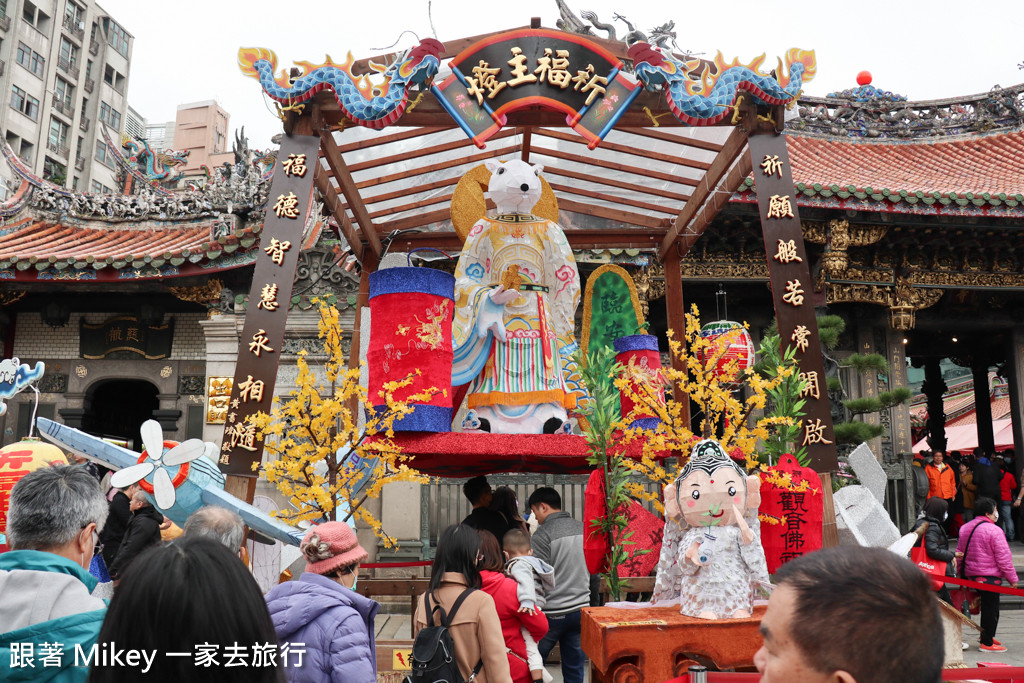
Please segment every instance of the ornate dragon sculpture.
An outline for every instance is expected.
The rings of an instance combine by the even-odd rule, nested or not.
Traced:
[[[445,46],[434,38],[426,38],[386,68],[372,63],[370,67],[385,77],[381,85],[372,84],[367,75],[357,76],[351,72],[354,61],[350,53],[344,64],[334,64],[328,54],[326,63],[316,65],[306,62],[295,62],[304,70],[300,76],[292,78],[284,70],[276,78],[277,58],[272,51],[262,48],[240,48],[238,55],[238,64],[243,73],[258,80],[267,96],[289,107],[299,107],[318,92],[326,88],[332,90],[339,105],[350,120],[359,125],[379,129],[391,124],[403,114],[408,104],[408,91],[412,85],[426,85],[436,74],[440,64],[439,57]]]
[[[618,40],[615,24],[601,21],[595,12],[587,10],[580,11],[578,18],[563,0],[556,0],[560,16],[556,21],[556,27],[563,31],[585,35],[595,35],[592,28],[605,31],[608,40]],[[689,51],[683,50],[677,45],[674,21],[669,21],[651,29],[647,32],[638,29],[631,21],[621,14],[613,13],[613,21],[620,21],[625,24],[628,30],[621,40],[629,46],[642,41],[666,49],[672,49],[679,53],[689,55]]]
[[[143,168],[146,180],[150,182],[175,182],[183,176],[183,170],[179,170],[174,174],[173,169],[186,164],[189,151],[176,152],[171,150],[157,153],[152,150],[146,140],[133,138],[122,133],[121,141],[122,147],[128,151],[128,161],[137,163]]]
[[[685,63],[646,42],[638,42],[629,49],[628,55],[634,64],[634,73],[647,89],[664,91],[670,109],[680,121],[689,125],[713,125],[732,113],[741,91],[749,93],[757,103],[773,105],[789,104],[799,96],[802,85],[813,77],[816,67],[814,52],[793,48],[786,53],[785,71],[789,76],[776,78],[758,70],[764,59],[764,54],[746,66],[734,59],[732,63],[726,63],[719,52],[714,61],[717,73],[705,67],[698,80],[688,77],[688,72],[700,68],[699,60],[689,60]],[[783,74],[782,59],[776,73]]]

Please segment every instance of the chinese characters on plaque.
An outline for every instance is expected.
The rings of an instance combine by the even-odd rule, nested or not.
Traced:
[[[226,377],[210,376],[207,381],[207,401],[205,423],[210,424],[224,424],[226,420],[233,381],[232,377]]]
[[[228,378],[228,395],[216,396],[219,421],[225,424],[220,460],[221,469],[229,474],[255,476],[254,466],[261,461],[263,446],[262,437],[254,422],[256,413],[269,411],[277,374],[289,302],[292,296],[293,281],[299,254],[298,248],[312,195],[313,173],[308,172],[310,165],[317,163],[320,137],[292,135],[283,139],[278,164],[270,191],[261,244],[257,256],[242,335],[239,341],[239,354],[234,379]]]
[[[781,457],[777,465],[770,467],[762,475],[763,482],[761,488],[762,502],[759,510],[762,520],[761,537],[769,572],[775,573],[782,564],[822,547],[823,508],[822,487],[820,479],[812,469],[801,467],[792,455],[787,454]]]
[[[543,108],[565,114],[567,123],[588,140],[591,149],[595,148],[643,88],[619,74],[623,63],[602,47],[585,38],[545,29],[523,29],[485,39],[467,49],[451,62],[452,76],[431,89],[444,108],[479,147],[505,124],[507,113],[525,108]]]
[[[754,134],[749,137],[749,147],[754,175],[777,321],[782,345],[793,349],[799,368],[800,379],[804,382],[800,397],[806,401],[800,444],[806,447],[815,471],[826,472],[834,470],[837,465],[827,391],[823,392],[824,368],[813,303],[813,283],[805,253],[784,135]],[[791,515],[799,514],[802,510],[795,496],[787,497]]]
[[[586,69],[579,69],[574,77],[567,69],[569,62],[569,52],[565,50],[557,50],[553,58],[551,48],[544,48],[544,56],[537,59],[538,66],[530,74],[527,59],[520,47],[514,46],[509,49],[513,57],[506,62],[511,67],[508,80],[498,81],[503,67],[492,67],[482,58],[472,69],[473,76],[466,76],[467,93],[477,98],[478,105],[483,105],[484,98],[493,99],[506,87],[515,87],[530,83],[546,83],[550,86],[564,90],[572,85],[573,89],[587,95],[584,105],[589,106],[597,96],[605,94],[608,81],[606,77],[596,75],[593,64],[588,64]]]

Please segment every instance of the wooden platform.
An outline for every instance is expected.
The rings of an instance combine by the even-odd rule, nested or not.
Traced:
[[[401,447],[404,455],[412,457],[412,465],[422,473],[443,477],[465,477],[503,472],[531,472],[557,474],[587,474],[594,468],[586,461],[590,454],[585,437],[577,435],[551,434],[540,435],[522,434],[460,433],[395,432],[394,442]],[[638,440],[626,445],[625,456],[639,459],[642,455],[643,443]],[[666,452],[659,457],[669,457],[672,453]]]
[[[753,657],[763,642],[758,628],[765,609],[759,605],[752,618],[709,621],[680,615],[677,607],[654,607],[638,609],[599,607],[584,608],[582,612],[582,648],[591,661],[591,682],[604,681],[610,683],[659,683],[686,673],[690,665],[701,664],[712,670],[754,671]]]

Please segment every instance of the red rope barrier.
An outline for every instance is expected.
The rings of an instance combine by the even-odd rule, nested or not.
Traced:
[[[977,668],[951,669],[943,669],[941,678],[945,681],[987,681],[991,683],[1013,683],[1024,681],[1024,667],[981,667]],[[760,680],[760,673],[720,672],[708,671],[707,676],[708,683],[746,683]],[[665,683],[689,683],[689,674],[665,681]]]
[[[927,575],[934,580],[980,590],[1024,597],[1024,589],[1020,588],[1012,588],[1008,586],[990,584],[963,579],[955,577],[931,575],[926,572]]]
[[[360,564],[360,568],[373,569],[403,568],[412,567],[425,567],[433,565],[431,561],[416,561],[412,562],[403,562],[369,563],[364,563]]]

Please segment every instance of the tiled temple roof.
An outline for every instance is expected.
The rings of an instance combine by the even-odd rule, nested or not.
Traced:
[[[0,228],[0,280],[101,280],[148,279],[209,273],[245,265],[254,260],[254,251],[261,225],[252,222],[234,230],[226,221],[210,218],[177,222],[163,226],[116,224],[102,227],[95,222],[88,226],[57,223],[28,217]]]
[[[797,199],[800,205],[910,213],[939,213],[1024,216],[1024,131],[974,135],[952,139],[882,140],[812,137],[790,132],[787,138]],[[739,190],[741,201],[753,201],[754,178],[749,176]]]
[[[786,130],[797,202],[802,206],[901,213],[1024,217],[1024,84],[973,95],[936,100],[914,101],[867,84],[823,97],[800,97],[796,115],[787,121]],[[747,177],[735,199],[753,202],[753,177]]]

